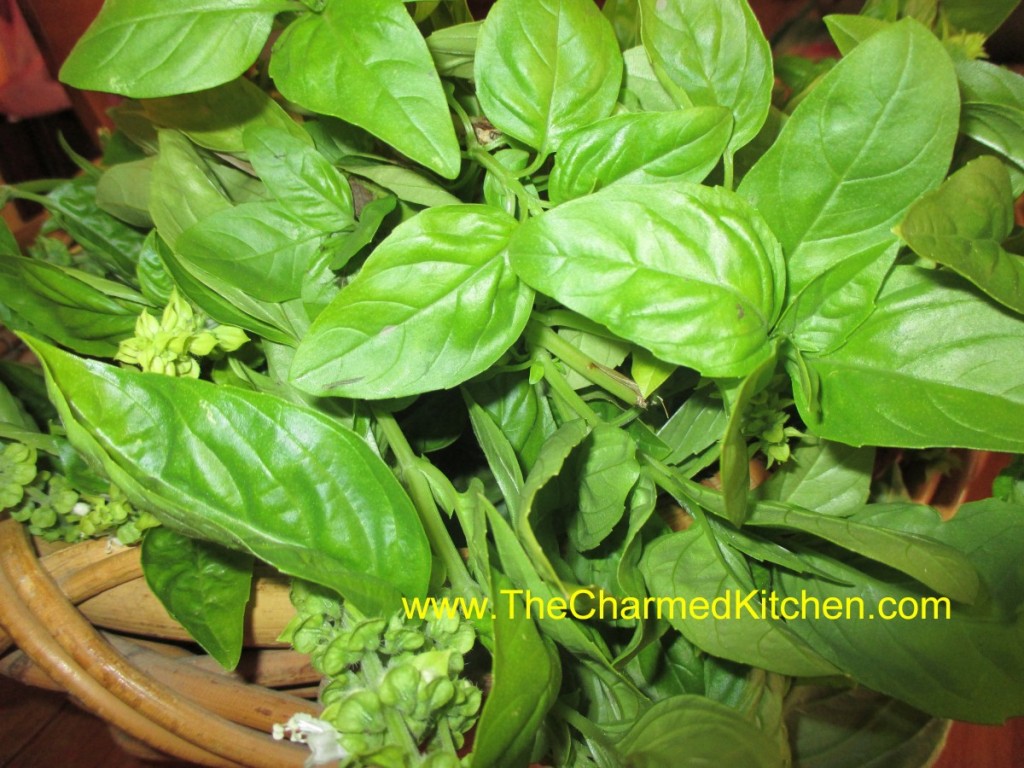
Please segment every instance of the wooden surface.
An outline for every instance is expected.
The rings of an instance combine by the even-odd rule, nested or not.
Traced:
[[[178,762],[151,763],[127,755],[116,743],[104,723],[78,709],[61,694],[30,688],[0,676],[0,768],[52,768],[56,766],[71,768],[143,768],[147,766],[170,768],[188,768],[189,764]],[[935,768],[1024,768],[1024,717],[1002,727],[986,727],[959,723],[954,726],[947,749]]]

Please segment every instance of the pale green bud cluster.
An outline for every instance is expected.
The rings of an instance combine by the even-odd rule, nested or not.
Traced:
[[[285,633],[298,651],[311,655],[312,665],[329,680],[320,692],[324,710],[320,717],[337,731],[339,744],[346,757],[340,764],[343,768],[362,766],[393,768],[428,766],[432,768],[457,768],[463,764],[455,752],[464,744],[464,735],[478,719],[482,691],[462,676],[466,656],[477,640],[472,625],[458,616],[422,622],[400,614],[387,618],[363,618],[335,603],[330,606],[301,587],[292,594],[300,614]]]
[[[64,475],[46,470],[38,470],[36,465],[37,451],[19,443],[9,443],[0,454],[0,509],[8,509],[12,518],[27,525],[30,533],[45,540],[73,542],[110,535],[126,545],[138,542],[144,530],[160,524],[150,513],[135,509],[118,487],[111,485],[105,494],[79,492]],[[29,482],[17,483],[27,477]]]
[[[115,360],[140,367],[144,371],[179,377],[199,378],[200,370],[198,359],[216,351],[227,352],[236,350],[248,340],[245,332],[235,326],[215,325],[208,327],[204,317],[195,313],[190,305],[174,289],[159,321],[143,309],[137,321],[134,336],[121,342]]]
[[[21,443],[11,443],[4,445],[0,454],[0,509],[11,508],[21,503],[25,493],[25,488],[31,484],[36,477],[37,473],[36,465],[37,455],[35,450]]]
[[[802,433],[797,429],[787,425],[790,415],[790,409],[794,401],[780,394],[786,383],[786,378],[778,375],[766,389],[751,398],[743,428],[743,435],[755,438],[752,450],[763,452],[767,459],[768,469],[776,463],[784,463],[790,459],[791,451],[789,443],[790,439],[801,437]]]

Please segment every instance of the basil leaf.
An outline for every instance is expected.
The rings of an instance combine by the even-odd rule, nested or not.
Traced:
[[[308,140],[308,136],[283,108],[258,86],[245,78],[239,78],[222,85],[193,93],[183,93],[163,98],[147,100],[141,103],[145,114],[156,126],[175,129],[185,133],[195,144],[212,151],[238,154],[244,152],[243,134],[245,130],[256,127],[273,128],[286,132],[295,138]]]
[[[218,323],[238,326],[257,334],[266,340],[281,344],[296,344],[281,307],[274,306],[275,311],[262,312],[260,306],[240,301],[237,292],[222,284],[215,290],[204,281],[202,272],[182,262],[158,236],[154,244],[158,250],[160,261],[182,294]],[[207,276],[209,284],[218,282]],[[254,311],[258,317],[249,312]]]
[[[623,51],[624,72],[623,93],[625,102],[629,105],[631,98],[636,100],[635,106],[645,112],[668,112],[678,110],[678,105],[672,96],[659,81],[645,49],[639,46]],[[689,105],[686,99],[683,105]]]
[[[793,450],[790,460],[776,469],[770,478],[758,488],[757,493],[760,498],[777,500],[814,511],[818,514],[843,516],[861,508],[868,500],[875,453],[874,448],[857,448],[826,440],[804,440]]]
[[[169,302],[175,283],[163,260],[163,253],[167,248],[155,230],[151,230],[143,244],[139,257],[136,273],[141,292],[147,299],[155,305],[162,306]]]
[[[747,502],[751,485],[750,470],[750,452],[743,429],[751,399],[770,384],[776,365],[776,353],[771,355],[744,379],[718,382],[723,399],[727,403],[728,423],[720,443],[720,473],[723,498],[723,513],[728,520],[738,527],[742,526],[747,513]]]
[[[997,30],[1019,4],[1020,0],[989,0],[981,4],[975,0],[942,0],[942,12],[945,19],[955,27],[964,30],[979,32],[987,36]]]
[[[170,130],[164,130],[159,132],[159,154],[152,171],[149,208],[151,216],[162,239],[173,249],[180,235],[198,221],[221,210],[230,208],[231,204],[222,186],[194,145],[183,134]]]
[[[955,77],[948,54],[932,33],[908,18],[871,37],[835,66],[793,112],[775,143],[744,177],[739,191],[755,204],[781,242],[787,258],[790,296],[797,296],[813,279],[838,266],[848,257],[875,249],[880,256],[896,241],[891,229],[915,200],[945,178],[957,135],[958,99]],[[929,103],[929,121],[916,120],[922,101]]]
[[[804,768],[919,768],[930,763],[945,744],[949,723],[923,713],[906,704],[862,687],[847,689],[823,686],[797,685],[786,696],[786,730],[792,735],[795,764]]]
[[[963,104],[960,129],[964,134],[1008,159],[1020,171],[1024,167],[1024,76],[982,61],[965,61],[956,63]]]
[[[21,194],[16,187],[9,188],[15,197],[25,197],[43,205],[51,215],[54,224],[65,231],[74,241],[111,271],[130,281],[134,275],[135,260],[144,238],[142,233],[100,209],[96,206],[97,180],[89,176],[81,176],[60,184],[44,197]]]
[[[558,654],[553,644],[541,636],[532,619],[526,616],[523,602],[506,578],[496,577],[492,601],[496,608],[494,619],[494,637],[493,686],[485,702],[477,727],[472,758],[474,764],[499,768],[519,768],[528,762],[539,727],[556,699],[561,686],[561,667]]]
[[[617,744],[623,764],[635,768],[658,768],[669,765],[690,765],[711,764],[737,766],[741,765],[753,768],[776,768],[779,764],[779,749],[764,732],[734,709],[702,696],[682,695],[659,701],[639,717]]]
[[[79,89],[109,92],[137,98],[150,98],[209,88],[237,78],[256,60],[270,33],[277,12],[300,9],[302,4],[289,0],[177,0],[171,6],[161,0],[106,0],[99,14],[77,43],[61,69],[60,76],[65,83]]]
[[[278,203],[248,203],[220,211],[202,220],[183,232],[177,241],[175,248],[181,258],[188,264],[204,271],[216,281],[240,288],[256,299],[269,302],[278,302],[299,297],[311,272],[326,269],[319,256],[324,233],[292,218]]]
[[[691,367],[710,377],[742,377],[771,355],[768,335],[781,304],[784,270],[778,245],[758,215],[737,196],[723,189],[675,182],[653,186],[615,185],[595,194],[564,204],[523,224],[509,243],[513,267],[528,284],[626,339],[644,347],[663,360]],[[636,311],[639,306],[657,308],[650,311]]]
[[[625,514],[627,500],[640,475],[640,466],[636,456],[637,448],[635,441],[623,429],[602,424],[595,427],[574,452],[575,473],[579,480],[579,496],[577,508],[568,522],[568,536],[575,549],[582,552],[594,549],[609,535]]]
[[[789,296],[786,310],[778,326],[777,332],[788,336],[799,351],[827,353],[842,345],[856,328],[873,313],[878,294],[897,257],[899,250],[899,242],[885,242],[869,248],[861,252],[848,254],[832,268],[812,278],[798,294]]]
[[[511,443],[488,413],[474,401],[471,394],[464,390],[463,395],[466,401],[473,432],[484,454],[495,481],[506,503],[506,507],[514,518],[518,512],[518,504],[524,481],[521,467]]]
[[[187,537],[167,528],[159,527],[146,532],[141,549],[141,564],[146,583],[170,615],[183,626],[192,638],[225,669],[234,669],[239,661],[243,644],[245,610],[250,596],[253,562],[251,555],[226,549],[217,545]]]
[[[955,548],[969,558],[981,576],[988,598],[969,606],[950,604],[948,616],[942,602],[922,603],[922,599],[935,597],[917,583],[866,562],[829,564],[843,583],[776,571],[779,594],[820,601],[832,598],[842,605],[864,606],[862,619],[854,609],[852,617],[825,621],[799,617],[786,624],[835,664],[864,685],[900,699],[932,715],[994,724],[1024,711],[1024,690],[1018,682],[1024,678],[1024,611],[1024,581],[1019,563],[1024,540],[1024,518],[1020,507],[993,500],[964,505],[950,521],[943,521],[932,509],[908,504],[901,508],[888,505],[873,513],[869,507],[857,520],[928,537]],[[906,614],[919,609],[917,618],[885,620],[879,612],[882,607],[888,615],[898,612],[901,603]]]
[[[884,20],[862,15],[842,14],[834,14],[825,16],[824,21],[832,38],[842,55],[846,56],[859,44],[873,35],[887,28],[891,24]]]
[[[774,80],[770,48],[756,18],[745,0],[724,0],[710,5],[700,0],[640,0],[643,44],[649,55],[658,77],[669,90],[678,89],[688,99],[679,106],[720,106],[728,108],[734,116],[735,129],[730,141],[730,151],[734,152],[754,138],[767,118]]]
[[[973,603],[978,597],[980,586],[977,572],[966,557],[953,548],[922,536],[891,530],[883,526],[877,527],[857,522],[855,517],[839,518],[793,507],[787,504],[765,502],[755,506],[747,521],[748,526],[801,531],[818,537],[907,574],[939,594],[964,603]],[[871,509],[880,510],[880,505],[873,505]]]
[[[29,344],[43,362],[50,391],[73,446],[104,467],[105,472],[136,504],[152,511],[166,524],[187,535],[200,537],[229,548],[246,550],[285,573],[332,588],[366,612],[389,612],[401,606],[400,596],[421,597],[426,593],[431,564],[428,543],[413,505],[390,470],[364,441],[333,419],[273,396],[196,380],[140,373],[82,360],[36,341]]]
[[[567,133],[611,114],[617,98],[622,75],[622,58],[611,26],[591,0],[497,0],[483,23],[476,55],[477,98],[488,119],[497,128],[544,154],[556,150]]]
[[[280,128],[253,126],[244,131],[244,142],[249,159],[258,174],[285,211],[305,225],[326,232],[333,232],[351,228],[355,223],[352,192],[347,180],[312,145],[308,137],[301,139]]]
[[[1014,202],[1009,174],[1001,161],[992,157],[981,157],[969,163],[950,177],[940,188],[922,198],[910,208],[897,232],[919,256],[949,267],[969,280],[994,299],[1018,312],[1024,313],[1024,259],[1003,249],[1001,245],[1012,233],[1014,226]]]
[[[135,294],[133,301],[111,296],[93,284],[95,280],[102,286],[106,281],[90,275],[88,280],[83,272],[21,257],[0,256],[0,303],[14,312],[32,332],[44,334],[61,345],[85,354],[113,358],[120,341],[133,335],[138,314],[149,304],[141,295]],[[111,283],[117,287],[119,294],[131,296],[134,292],[119,284]]]
[[[405,202],[428,207],[460,204],[461,200],[437,184],[412,170],[400,166],[369,162],[353,159],[340,161],[339,166],[347,172],[367,179],[389,191]]]
[[[846,343],[828,354],[805,357],[808,369],[818,378],[820,407],[814,408],[814,396],[800,379],[794,379],[795,398],[802,418],[815,435],[853,445],[917,447],[945,446],[1014,451],[1024,451],[1024,329],[1019,319],[977,294],[953,274],[898,266],[887,282],[874,313],[850,335]]]
[[[157,161],[153,156],[144,159],[115,165],[104,171],[96,185],[96,205],[102,210],[135,227],[152,228],[153,222],[149,210],[149,198],[153,164]]]
[[[549,182],[549,196],[554,203],[583,196],[613,183],[647,183],[671,180],[701,182],[718,162],[731,134],[731,119],[727,110],[709,107],[658,113],[625,114],[604,119],[570,134],[562,141]]]
[[[793,634],[786,623],[774,620],[760,600],[760,591],[754,585],[744,560],[733,552],[715,543],[700,525],[694,525],[688,530],[658,537],[645,551],[640,566],[650,594],[662,598],[661,615],[691,642],[709,654],[793,676],[833,675],[835,668]],[[707,606],[703,614],[692,612],[695,599],[698,606]],[[678,600],[685,601],[687,611],[682,611]]]
[[[509,266],[506,245],[517,222],[505,214],[489,206],[450,206],[428,209],[396,228],[372,253],[357,276],[318,317],[299,346],[290,374],[297,387],[312,394],[381,399],[452,387],[490,367],[514,343],[524,327],[532,305],[532,292],[516,278]]]
[[[474,74],[474,63],[481,22],[473,21],[454,25],[436,30],[425,39],[439,75],[443,77],[453,77],[472,79]]]
[[[291,23],[276,44],[269,70],[283,96],[315,112],[340,118],[372,133],[408,157],[446,178],[456,178],[461,164],[459,149],[443,90],[424,39],[400,0],[331,0],[319,14],[308,14]]]

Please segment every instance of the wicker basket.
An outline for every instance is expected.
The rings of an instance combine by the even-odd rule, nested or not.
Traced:
[[[247,624],[247,647],[237,673],[227,674],[208,656],[195,654],[176,641],[185,638],[184,630],[165,613],[142,580],[138,548],[112,547],[101,541],[84,542],[41,555],[18,522],[0,521],[0,624],[8,635],[0,637],[0,672],[28,684],[67,692],[82,706],[109,723],[127,750],[145,758],[167,756],[211,766],[244,766],[275,768],[302,766],[309,753],[304,747],[275,741],[268,735],[274,723],[282,723],[297,712],[316,714],[319,706],[300,696],[315,694],[318,677],[305,656],[276,646],[274,639],[293,613],[287,598],[287,583],[273,577],[257,578]]]

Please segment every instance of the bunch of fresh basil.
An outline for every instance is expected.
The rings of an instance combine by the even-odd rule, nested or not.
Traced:
[[[943,736],[943,717],[994,723],[1024,711],[1024,485],[1005,478],[1002,498],[967,505],[948,523],[924,505],[870,503],[874,446],[959,447],[1024,453],[1024,245],[1014,224],[1013,201],[1024,189],[1024,79],[977,56],[1018,0],[870,0],[861,15],[828,18],[841,60],[779,68],[746,0],[527,0],[499,0],[484,21],[473,21],[464,0],[109,0],[62,70],[69,85],[124,94],[101,166],[61,184],[7,189],[8,194],[41,200],[82,250],[42,242],[24,257],[8,233],[0,236],[1,321],[22,332],[43,363],[49,394],[71,447],[166,527],[143,543],[148,579],[196,638],[227,665],[237,659],[253,558],[334,591],[362,615],[388,617],[415,597],[491,598],[474,623],[492,679],[467,762],[482,768],[542,761],[555,766],[923,766]],[[202,379],[159,375],[111,362],[123,342],[180,295],[210,328],[244,328],[249,343],[185,366]],[[691,603],[758,593],[730,617],[538,616],[561,599],[683,598]],[[949,598],[949,618],[902,620],[772,614],[769,600],[795,597],[807,604],[915,605],[927,598]],[[771,479],[750,491],[750,459],[771,456]],[[678,531],[662,521],[674,504]]]

